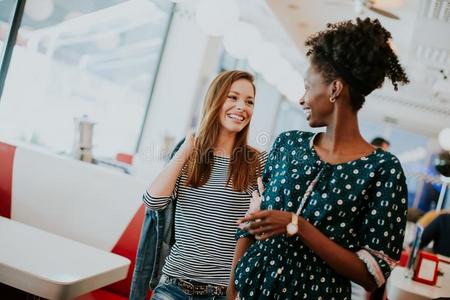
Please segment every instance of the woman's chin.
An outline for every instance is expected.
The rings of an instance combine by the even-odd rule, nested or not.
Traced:
[[[324,122],[318,122],[317,120],[309,119],[308,122],[310,127],[314,128],[326,126],[327,125],[322,123]]]
[[[244,127],[242,126],[238,126],[234,125],[236,126],[223,126],[222,129],[227,132],[232,133],[237,133],[241,131]]]
[[[222,127],[227,131],[233,133],[238,133],[242,131],[248,123],[243,123],[241,124],[228,124]]]

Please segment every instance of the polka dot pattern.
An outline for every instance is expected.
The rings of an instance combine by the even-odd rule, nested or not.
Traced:
[[[301,215],[328,237],[342,246],[356,252],[364,248],[372,255],[385,277],[389,276],[393,262],[399,259],[403,240],[407,205],[406,197],[407,191],[402,168],[397,158],[391,154],[382,150],[377,150],[365,157],[345,163],[334,165],[321,161],[311,144],[313,134],[307,132],[291,131],[282,134],[277,138],[270,153],[263,176],[263,181],[266,188],[260,209],[271,209],[296,212],[309,184],[322,169],[322,174],[302,210]],[[350,299],[351,291],[350,281],[340,276],[302,242],[298,236],[289,238],[283,234],[267,240],[254,242],[238,262],[235,272],[235,285],[242,299]],[[237,230],[237,238],[248,235],[246,231]]]

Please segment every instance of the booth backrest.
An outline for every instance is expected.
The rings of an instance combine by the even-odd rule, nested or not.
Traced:
[[[0,142],[0,215],[104,250],[110,251],[128,258],[132,262],[126,279],[103,289],[126,298],[128,297],[131,280],[144,212],[141,197],[148,183],[135,177],[102,167],[51,154],[26,147],[15,146]]]
[[[0,215],[7,218],[11,218],[11,206],[12,198],[11,200],[12,182],[13,164],[15,151],[15,147],[11,145],[4,143],[0,142]]]

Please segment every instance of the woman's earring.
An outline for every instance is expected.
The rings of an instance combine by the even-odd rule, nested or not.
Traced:
[[[333,103],[336,101],[336,98],[334,97],[330,97],[329,100],[332,104]]]

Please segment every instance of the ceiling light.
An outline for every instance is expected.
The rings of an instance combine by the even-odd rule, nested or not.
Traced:
[[[203,31],[210,35],[214,36],[218,36],[223,35],[227,28],[238,21],[239,17],[239,8],[235,0],[203,0],[198,3],[196,9],[196,19],[197,23]]]
[[[26,1],[25,14],[35,21],[42,21],[48,19],[52,14],[54,10],[54,4],[53,0],[30,0]]]
[[[446,128],[442,130],[441,130],[439,134],[438,139],[440,145],[442,149],[449,151],[450,151],[450,128]]]
[[[281,54],[279,48],[275,44],[265,41],[261,40],[259,44],[254,45],[251,52],[248,57],[248,61],[251,68],[258,72],[262,73],[266,68],[271,68],[271,62],[276,61],[280,58]]]
[[[257,28],[253,25],[246,22],[238,22],[233,25],[224,33],[223,43],[226,50],[229,54],[238,59],[242,59],[247,58],[254,47],[260,44],[261,36]]]

